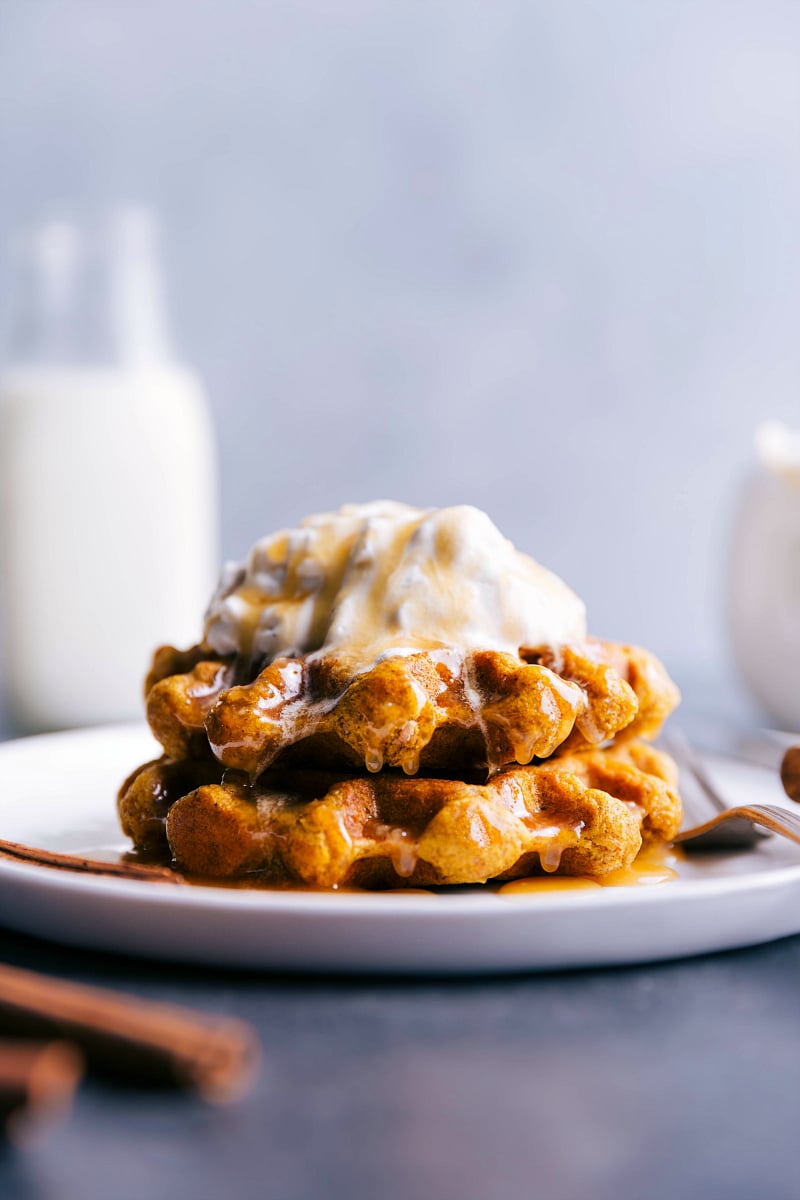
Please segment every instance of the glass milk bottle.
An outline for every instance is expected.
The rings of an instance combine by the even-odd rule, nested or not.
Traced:
[[[187,647],[195,641],[217,567],[217,474],[214,439],[206,400],[198,377],[169,356],[153,221],[147,211],[119,211],[102,241],[88,239],[64,221],[41,228],[20,250],[8,349],[0,378],[0,580],[4,621],[3,673],[11,714],[22,729],[51,728],[119,720],[142,715],[142,682],[153,648],[164,641]]]

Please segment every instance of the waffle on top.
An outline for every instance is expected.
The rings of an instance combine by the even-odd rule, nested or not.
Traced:
[[[406,774],[522,764],[561,752],[596,746],[616,737],[654,737],[678,700],[677,690],[656,658],[641,649],[588,639],[580,644],[525,650],[516,658],[493,650],[460,657],[451,651],[426,651],[386,660],[351,678],[338,660],[324,657],[278,659],[268,664],[252,681],[236,683],[236,661],[220,659],[201,645],[183,654],[165,646],[157,651],[147,683],[147,717],[153,732],[171,759],[202,756],[210,750],[223,765],[257,778],[268,766],[290,764],[359,768],[375,773],[385,766],[402,769]]]

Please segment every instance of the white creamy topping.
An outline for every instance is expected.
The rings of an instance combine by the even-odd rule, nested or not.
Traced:
[[[205,641],[220,654],[236,653],[258,657],[298,656],[320,650],[348,656],[355,669],[364,669],[382,657],[439,647],[453,647],[463,653],[486,648],[517,654],[520,647],[559,644],[586,636],[585,605],[559,578],[513,547],[482,511],[470,506],[422,510],[386,500],[364,505],[347,505],[335,513],[309,516],[295,529],[283,531],[255,543],[244,566],[227,564],[206,615]]]

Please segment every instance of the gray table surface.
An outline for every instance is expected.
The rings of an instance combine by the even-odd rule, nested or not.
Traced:
[[[132,1090],[91,1078],[81,1089],[70,1120],[34,1149],[0,1152],[0,1196],[5,1200],[104,1200],[242,1197],[299,1200],[310,1198],[541,1197],[547,1200],[701,1197],[749,1200],[798,1196],[795,1152],[800,1111],[800,938],[684,962],[542,976],[446,980],[314,979],[181,968],[69,950],[0,930],[0,961],[245,1018],[258,1027],[265,1063],[256,1091],[238,1104],[220,1110],[183,1095]]]

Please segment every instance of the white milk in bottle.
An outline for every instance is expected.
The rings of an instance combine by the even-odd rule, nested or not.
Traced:
[[[4,623],[4,676],[12,715],[22,728],[50,728],[118,720],[142,715],[141,685],[153,648],[164,641],[186,647],[196,640],[217,567],[217,473],[213,433],[203,389],[196,375],[169,358],[152,219],[138,210],[118,214],[102,252],[66,222],[43,227],[28,243],[15,297],[9,349],[0,379],[0,577]]]

